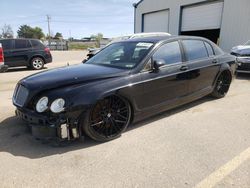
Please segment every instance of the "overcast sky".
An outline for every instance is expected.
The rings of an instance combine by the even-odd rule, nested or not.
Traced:
[[[51,29],[54,34],[57,32],[61,32],[65,38],[71,37],[78,38],[86,37],[99,32],[103,33],[105,37],[111,37],[129,34],[133,33],[134,10],[132,4],[139,0],[4,0],[0,3],[1,8],[0,19],[0,27],[6,24],[10,24],[12,27],[16,37],[16,32],[21,24],[26,24],[34,27],[36,26],[41,27],[46,35],[48,32],[46,19],[46,15],[51,15]]]

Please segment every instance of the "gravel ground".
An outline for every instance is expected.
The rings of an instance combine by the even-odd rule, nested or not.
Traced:
[[[14,87],[18,80],[25,76],[38,72],[22,68],[12,70],[6,73],[0,74],[0,147],[0,187],[195,187],[237,187],[250,188],[250,75],[241,75],[234,80],[227,97],[219,100],[214,100],[208,97],[170,111],[161,114],[131,126],[121,137],[113,141],[105,143],[97,143],[87,138],[83,141],[75,142],[66,147],[53,147],[34,140],[25,127],[23,122],[14,116],[14,107],[11,101]],[[52,68],[81,62],[86,55],[86,51],[70,51],[68,52],[53,52],[54,62],[46,66]]]

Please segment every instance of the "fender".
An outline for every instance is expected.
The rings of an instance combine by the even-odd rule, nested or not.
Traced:
[[[28,63],[31,63],[31,61],[34,57],[38,57],[43,59],[44,63],[46,63],[45,58],[40,54],[33,54],[29,57],[28,58]]]
[[[215,88],[216,82],[218,78],[222,72],[227,71],[231,74],[231,77],[233,77],[233,71],[229,65],[228,63],[225,63],[221,64],[219,71],[215,78],[213,82],[213,88],[214,86]]]

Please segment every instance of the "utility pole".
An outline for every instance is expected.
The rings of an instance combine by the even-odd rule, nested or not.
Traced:
[[[48,29],[48,33],[49,37],[48,35],[49,39],[49,48],[51,44],[51,37],[50,24],[51,17],[48,15],[47,15]]]
[[[69,30],[69,38],[71,41],[71,30]]]

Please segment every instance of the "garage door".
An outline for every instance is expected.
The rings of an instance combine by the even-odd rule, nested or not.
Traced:
[[[143,25],[143,32],[168,32],[169,30],[169,12],[168,10],[164,10],[162,11],[155,12],[151,13],[148,13],[144,14]]]
[[[223,8],[223,2],[219,2],[215,3],[207,4],[203,5],[193,6],[183,8],[182,15],[182,25],[181,30],[184,31],[204,30],[213,29],[218,29],[221,27],[221,23]]]

